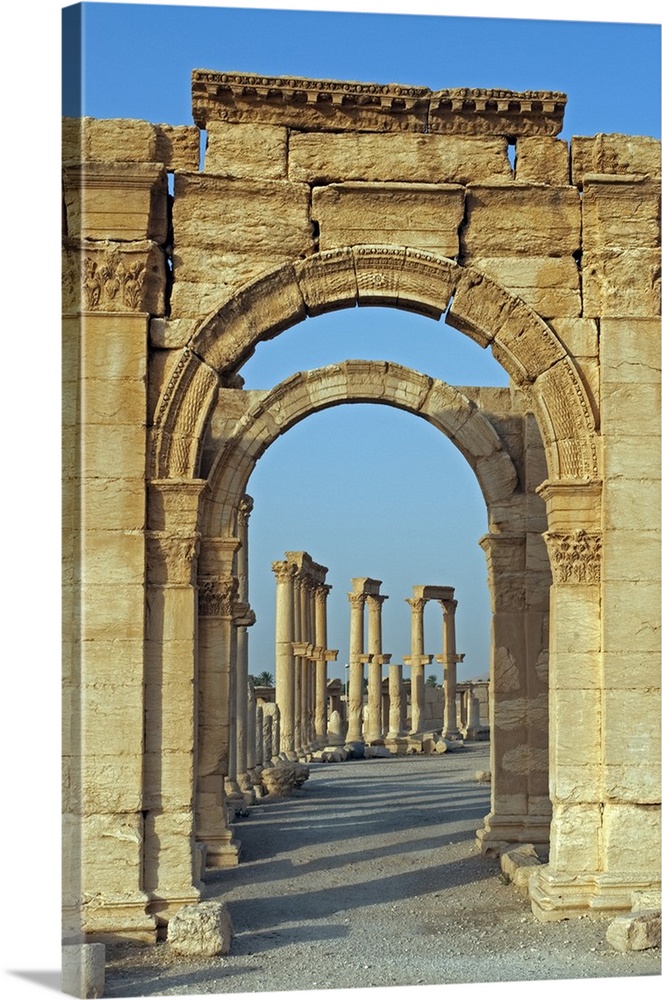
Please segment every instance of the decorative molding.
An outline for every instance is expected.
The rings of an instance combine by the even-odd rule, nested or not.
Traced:
[[[296,566],[286,560],[281,560],[279,561],[272,562],[272,570],[276,576],[277,582],[280,583],[291,581],[293,581],[297,571]]]
[[[223,578],[217,577],[201,578],[198,583],[198,605],[200,617],[213,617],[232,618],[234,611],[238,589],[238,581],[236,577]]]
[[[252,497],[247,494],[245,494],[240,501],[237,508],[237,518],[239,527],[246,527],[247,525],[254,506],[254,501]]]
[[[366,595],[359,593],[348,593],[348,598],[352,609],[357,608],[363,609],[366,599]]]
[[[192,74],[192,104],[194,121],[199,128],[206,129],[210,121],[277,123],[320,130],[347,129],[378,131],[426,131],[468,135],[556,135],[561,130],[567,97],[561,92],[458,88],[433,91],[426,87],[284,76],[278,77],[232,72],[194,70]]]
[[[602,542],[601,534],[587,532],[582,528],[569,533],[553,532],[545,532],[543,536],[548,548],[554,583],[593,584],[600,583]]]
[[[423,614],[424,609],[427,599],[422,597],[418,597],[416,598],[406,598],[405,600],[410,606],[412,610],[412,615],[419,615]]]

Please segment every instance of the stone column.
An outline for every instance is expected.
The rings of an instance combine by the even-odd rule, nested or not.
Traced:
[[[239,505],[237,515],[237,534],[240,544],[237,557],[238,601],[247,607],[247,613],[236,620],[236,772],[237,781],[245,800],[249,802],[253,801],[252,784],[248,775],[247,755],[248,739],[247,731],[248,711],[247,701],[249,656],[248,651],[248,627],[254,623],[255,618],[249,607],[248,558],[248,522],[253,506],[253,499],[245,494]]]
[[[300,656],[301,672],[300,730],[301,736],[301,748],[304,754],[308,754],[311,750],[310,713],[310,683],[311,665],[309,657],[309,646],[312,650],[310,611],[310,579],[307,575],[303,575],[300,580],[299,598],[300,602],[300,640],[305,647]]]
[[[368,610],[368,652],[371,657],[368,669],[368,722],[365,737],[366,742],[373,742],[382,738],[383,732],[381,713],[382,703],[382,664],[390,659],[390,654],[382,654],[382,634],[381,611],[383,602],[387,599],[387,595],[379,595],[369,594],[366,598]]]
[[[247,684],[247,713],[246,736],[246,764],[247,772],[252,771],[256,765],[255,754],[256,714],[255,689],[252,680],[248,679]]]
[[[387,738],[389,740],[398,740],[403,734],[401,726],[402,714],[402,665],[398,664],[391,664],[389,667],[389,728]]]
[[[419,596],[406,600],[411,608],[411,656],[405,658],[404,662],[410,664],[411,688],[410,694],[411,704],[411,735],[415,734],[421,731],[424,726],[425,708],[424,666],[431,661],[431,657],[424,654],[424,608],[427,600]]]
[[[444,665],[444,722],[442,735],[447,738],[456,740],[460,735],[457,723],[457,702],[456,681],[457,663],[462,661],[464,654],[457,655],[456,650],[455,615],[457,604],[457,600],[442,600],[441,603],[443,611],[443,643],[444,653],[435,659]]]
[[[294,659],[294,750],[297,758],[304,757],[302,743],[302,646],[305,650],[305,645],[302,641],[301,622],[301,592],[302,582],[298,570],[294,578],[294,643],[293,647]]]
[[[202,538],[198,578],[198,620],[199,624],[198,679],[199,691],[197,781],[197,839],[206,845],[208,866],[218,868],[233,866],[238,863],[240,845],[233,837],[227,823],[225,780],[231,772],[230,760],[235,746],[233,718],[236,710],[234,667],[236,663],[236,626],[238,581],[234,574],[235,556],[239,543],[237,538]]]
[[[320,652],[320,658],[316,660],[315,709],[314,729],[316,741],[323,746],[327,744],[328,717],[327,698],[327,686],[328,682],[327,669],[327,660],[336,658],[337,651],[327,651],[327,600],[331,587],[325,584],[318,584],[314,591],[315,607],[315,640]],[[328,654],[336,652],[332,657]]]
[[[256,705],[255,742],[254,746],[255,762],[255,767],[261,767],[265,765],[263,750],[264,736],[264,707],[261,703]]]
[[[364,673],[363,666],[363,639],[365,594],[352,592],[348,594],[350,605],[349,682],[348,703],[348,727],[346,739],[350,742],[362,740],[363,735],[362,728],[363,686]]]
[[[272,568],[276,576],[276,649],[275,664],[276,700],[280,713],[280,732],[281,752],[285,753],[288,759],[295,760],[295,671],[292,645],[294,641],[294,578],[297,568],[285,560],[272,563]]]

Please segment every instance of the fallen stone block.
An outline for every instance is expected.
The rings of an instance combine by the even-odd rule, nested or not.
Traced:
[[[365,745],[362,741],[354,741],[345,744],[344,749],[347,751],[349,759],[364,759]]]
[[[296,762],[281,763],[263,769],[261,779],[267,793],[274,796],[283,797],[289,796],[294,788],[300,788],[310,775],[310,770],[307,765]]]
[[[621,952],[646,950],[651,948],[660,947],[661,939],[660,922],[660,910],[651,910],[617,916],[608,926],[606,936],[608,943],[616,950]]]
[[[365,746],[364,755],[365,759],[374,758],[388,758],[393,756],[390,750],[384,746],[376,745]]]
[[[233,930],[229,910],[225,903],[208,901],[201,903],[182,907],[168,923],[167,940],[173,951],[182,956],[203,956],[208,957],[229,954],[232,942]]]
[[[98,943],[82,943],[84,944],[63,945],[62,950],[62,965],[61,992],[80,998],[99,998],[103,996],[105,980],[105,945]]]
[[[526,888],[531,872],[524,873],[523,869],[540,866],[541,862],[533,844],[519,844],[510,847],[500,853],[500,865],[502,873],[508,877],[518,888]]]
[[[449,750],[453,751],[464,748],[464,740],[460,739],[447,739],[448,747]]]
[[[491,771],[483,770],[479,770],[475,772],[475,780],[480,783],[491,784]]]
[[[444,738],[440,738],[435,745],[435,753],[445,753],[451,749],[450,742]]]

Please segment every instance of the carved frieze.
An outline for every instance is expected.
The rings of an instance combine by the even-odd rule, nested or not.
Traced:
[[[602,538],[600,534],[587,532],[581,528],[569,533],[548,532],[544,534],[548,549],[554,582],[577,584],[600,583]]]
[[[431,95],[428,128],[428,132],[461,135],[554,136],[561,132],[567,96],[561,92],[533,91],[520,92],[496,89],[455,88],[436,91]]]

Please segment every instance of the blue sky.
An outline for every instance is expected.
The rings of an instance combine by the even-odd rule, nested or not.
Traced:
[[[563,137],[601,132],[659,135],[659,29],[652,25],[504,19],[373,12],[356,12],[90,3],[82,5],[82,89],[78,94],[76,73],[64,74],[64,113],[82,113],[96,117],[131,117],[176,124],[191,124],[190,75],[194,67],[430,86],[470,86],[560,90],[569,94]],[[250,635],[251,670],[273,670],[274,584],[269,565],[286,551],[304,549],[329,568],[329,645],[341,651],[331,673],[340,676],[347,657],[349,607],[346,595],[352,576],[371,576],[383,581],[382,589],[390,598],[383,610],[384,647],[398,663],[409,651],[409,607],[404,602],[414,584],[438,584],[456,587],[458,648],[466,654],[459,677],[486,676],[489,669],[489,606],[484,555],[476,543],[487,527],[485,508],[477,483],[465,461],[445,438],[418,418],[381,406],[342,406],[310,417],[279,439],[260,460],[247,488],[256,501],[251,521],[251,601],[259,618]],[[243,370],[247,388],[269,388],[296,371],[355,357],[393,360],[456,385],[508,385],[505,373],[489,354],[443,324],[392,310],[355,309],[310,320],[259,348]],[[426,614],[426,652],[441,653],[441,609],[430,605]],[[71,64],[65,32],[65,66]]]

